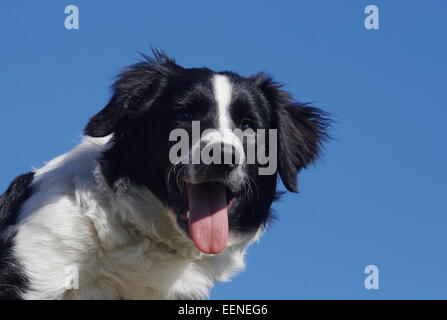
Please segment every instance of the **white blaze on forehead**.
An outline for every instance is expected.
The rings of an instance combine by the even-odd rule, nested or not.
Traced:
[[[231,102],[232,90],[232,86],[227,76],[223,75],[215,75],[213,81],[213,86],[215,99],[217,103],[218,113],[218,124],[219,128],[216,128],[222,131],[227,130],[231,128],[231,121],[229,111],[229,107]]]
[[[207,143],[220,142],[234,146],[239,156],[239,161],[243,161],[244,157],[243,147],[240,140],[232,131],[232,121],[230,113],[230,106],[232,98],[233,88],[229,78],[225,75],[218,75],[220,74],[214,76],[213,81],[213,88],[215,100],[217,104],[217,125],[216,130],[212,133],[205,134],[202,141],[209,142]]]
[[[232,132],[232,120],[230,114],[230,108],[233,89],[229,78],[224,75],[214,75],[212,81],[214,98],[217,106],[216,119],[216,126],[203,131],[200,140],[195,142],[192,148],[192,154],[198,159],[199,154],[201,151],[201,143],[208,145],[216,143],[222,143],[234,146],[237,155],[236,159],[239,163],[243,163],[245,158],[244,153],[243,146],[240,139]]]

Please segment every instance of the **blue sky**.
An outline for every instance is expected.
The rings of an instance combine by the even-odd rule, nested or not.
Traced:
[[[445,17],[447,13],[447,3],[442,0],[413,1],[393,0],[212,1],[29,1],[5,0],[0,2],[0,91],[1,95],[0,130],[2,153],[0,160],[0,187],[3,191],[14,177],[70,149],[75,145],[88,118],[105,105],[114,75],[125,66],[136,61],[139,51],[148,52],[150,45],[160,47],[186,67],[207,66],[216,70],[232,70],[246,76],[262,70],[268,71],[301,101],[309,101],[335,115],[337,123],[331,132],[335,139],[327,145],[322,161],[299,176],[300,194],[287,194],[274,207],[280,218],[263,238],[248,251],[246,271],[227,283],[218,284],[212,292],[212,299],[386,299],[447,298],[447,206],[446,98],[447,49]],[[363,27],[364,9],[370,3],[380,8],[380,30],[368,31]],[[363,286],[365,265],[376,264],[380,271],[380,290],[366,290]],[[64,7],[69,4],[78,5],[80,12],[80,29],[68,31],[64,27]]]

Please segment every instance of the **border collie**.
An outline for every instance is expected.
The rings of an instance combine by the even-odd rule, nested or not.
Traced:
[[[330,121],[324,111],[297,102],[264,72],[245,78],[233,72],[215,72],[207,68],[184,68],[160,51],[154,50],[154,58],[143,55],[144,59],[123,71],[113,86],[113,94],[108,104],[87,123],[82,142],[71,151],[52,160],[41,168],[17,177],[0,198],[0,299],[206,299],[214,281],[227,281],[237,272],[244,268],[244,255],[248,246],[259,238],[272,218],[270,207],[275,199],[278,176],[288,191],[297,192],[296,180],[298,172],[318,157]],[[218,134],[202,135],[196,144],[201,148],[214,143],[224,147],[219,152],[235,159],[239,154],[240,162],[203,164],[171,163],[169,154],[175,142],[168,136],[177,128],[191,134],[193,121],[199,121],[201,133],[213,128]],[[225,141],[222,131],[238,129],[244,130],[277,129],[277,141],[266,148],[277,153],[277,169],[270,175],[259,175],[260,164],[246,162],[247,142]]]

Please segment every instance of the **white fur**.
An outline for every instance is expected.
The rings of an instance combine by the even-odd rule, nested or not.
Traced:
[[[176,298],[197,299],[206,298],[214,281],[227,281],[236,272],[244,268],[244,256],[246,247],[260,236],[261,230],[256,233],[243,236],[231,233],[227,248],[219,255],[206,255],[197,250],[190,239],[178,227],[171,212],[161,204],[149,190],[124,184],[115,192],[105,183],[100,173],[98,160],[101,154],[112,142],[110,136],[103,138],[85,137],[82,143],[70,152],[55,159],[35,172],[34,191],[22,208],[19,227],[15,242],[15,253],[30,281],[31,289],[24,294],[24,299],[172,299]],[[70,289],[66,284],[71,282],[66,268],[79,270],[79,289]]]
[[[243,148],[242,143],[232,131],[232,122],[229,110],[231,104],[233,88],[229,78],[226,75],[214,75],[213,82],[214,98],[217,104],[218,114],[218,130],[220,135],[215,131],[203,137],[203,140],[208,140],[214,142],[221,142],[230,144],[235,146],[236,150],[243,156]]]
[[[227,76],[223,75],[215,75],[213,81],[213,86],[215,98],[216,102],[217,102],[219,122],[219,129],[223,130],[227,130],[231,128],[231,122],[229,112],[229,107],[231,102],[232,92],[232,86]]]
[[[233,87],[230,80],[227,76],[218,74],[214,76],[213,83],[214,96],[217,103],[218,111],[218,120],[220,137],[212,134],[204,138],[205,141],[226,143],[230,145],[234,146],[237,157],[236,158],[237,164],[243,164],[245,160],[244,150],[242,142],[232,130],[231,131],[232,123],[231,116],[229,111],[232,99]],[[242,166],[239,166],[234,174],[238,177],[239,180],[244,179],[244,175],[242,170]]]

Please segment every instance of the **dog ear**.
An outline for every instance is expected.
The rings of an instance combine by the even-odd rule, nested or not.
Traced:
[[[298,192],[297,183],[297,176],[300,170],[318,158],[323,142],[330,137],[328,136],[327,129],[331,122],[327,113],[319,109],[295,102],[289,93],[281,89],[282,85],[273,81],[271,77],[263,73],[260,73],[252,78],[257,86],[262,92],[272,109],[272,126],[278,130],[278,171],[280,177],[288,191],[293,192]]]
[[[127,68],[118,75],[118,79],[112,86],[112,96],[108,104],[101,111],[91,118],[84,131],[85,135],[96,137],[103,137],[121,131],[132,124],[132,120],[139,111],[149,103],[155,100],[161,86],[166,83],[165,79],[174,73],[184,69],[176,64],[174,60],[168,57],[162,52],[152,48],[154,58],[141,54],[144,60]]]

